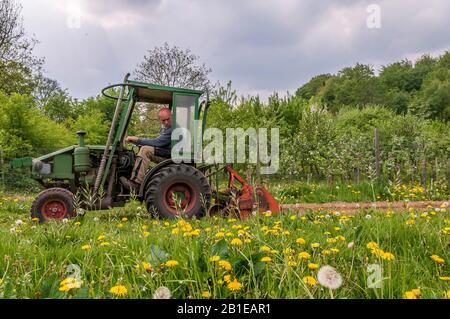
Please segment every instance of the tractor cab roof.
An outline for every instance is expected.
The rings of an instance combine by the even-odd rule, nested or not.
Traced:
[[[106,91],[111,88],[119,87],[124,86],[133,87],[135,90],[135,97],[137,102],[143,102],[161,104],[172,104],[174,93],[182,94],[195,95],[199,97],[205,92],[202,91],[184,88],[180,88],[149,83],[140,82],[136,81],[128,80],[126,83],[110,85],[102,90],[103,95],[117,100],[117,97],[107,94]]]

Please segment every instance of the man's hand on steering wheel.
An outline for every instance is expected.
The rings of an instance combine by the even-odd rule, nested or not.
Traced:
[[[126,142],[136,143],[137,142],[139,138],[135,136],[127,136],[125,140],[126,140]]]

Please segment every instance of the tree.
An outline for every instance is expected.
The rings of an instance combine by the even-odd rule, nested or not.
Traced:
[[[73,133],[79,130],[83,130],[87,133],[85,140],[87,144],[97,144],[101,145],[106,143],[108,135],[109,124],[104,121],[104,115],[98,110],[94,109],[82,115],[78,116],[76,120],[70,118],[68,122],[70,128]]]
[[[296,95],[301,97],[307,100],[311,99],[314,95],[315,97],[325,85],[327,80],[333,76],[329,74],[322,74],[320,75],[314,76],[311,80],[302,86],[296,91]]]
[[[212,71],[204,64],[198,65],[199,56],[194,55],[189,49],[183,50],[176,46],[170,47],[168,43],[164,43],[164,45],[148,51],[148,55],[144,56],[144,61],[138,65],[134,73],[137,80],[141,81],[154,83],[164,85],[172,86],[195,89],[210,89],[212,85],[207,75]]]
[[[0,61],[5,62],[9,62],[14,61],[22,64],[31,69],[36,70],[43,64],[43,60],[33,56],[32,52],[37,41],[26,36],[21,15],[21,6],[15,3],[14,0],[2,0],[0,3]]]
[[[35,39],[27,36],[23,24],[23,20],[21,14],[21,6],[13,0],[0,0],[0,90],[8,94],[16,93],[23,94],[33,94],[42,105],[48,97],[54,94],[60,94],[62,91],[57,82],[47,78],[43,74],[43,69],[44,59],[34,56],[33,52],[35,45],[39,42]]]

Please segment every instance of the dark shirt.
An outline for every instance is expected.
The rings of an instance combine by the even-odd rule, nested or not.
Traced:
[[[139,146],[151,146],[155,147],[155,155],[163,157],[170,158],[171,154],[171,140],[172,128],[171,127],[167,128],[161,128],[159,137],[153,139],[139,138],[135,144]]]

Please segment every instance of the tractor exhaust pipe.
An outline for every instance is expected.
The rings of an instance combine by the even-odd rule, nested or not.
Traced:
[[[96,178],[94,186],[94,193],[97,193],[100,185],[108,156],[110,145],[111,147],[112,140],[114,136],[116,124],[120,113],[121,104],[122,102],[125,89],[125,86],[122,86],[120,92],[117,102],[116,106],[115,111],[111,125],[104,153],[103,154],[99,168]],[[130,75],[128,72],[124,78],[123,84],[127,82]]]

